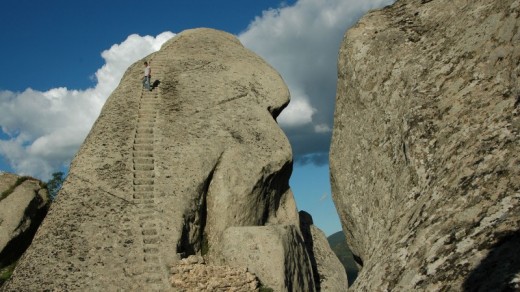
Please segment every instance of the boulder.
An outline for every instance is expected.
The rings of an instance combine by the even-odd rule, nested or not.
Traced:
[[[9,265],[20,257],[30,244],[38,228],[46,214],[50,204],[50,200],[46,189],[42,187],[42,183],[38,180],[28,177],[22,177],[14,174],[6,173],[0,173],[0,268]]]
[[[222,259],[218,256],[224,232],[230,227],[274,225],[290,225],[294,227],[276,227],[282,237],[292,240],[290,247],[281,239],[267,241],[271,249],[286,252],[277,256],[291,258],[292,268],[280,272],[293,272],[300,277],[297,284],[312,289],[309,283],[312,279],[304,253],[299,252],[303,247],[297,236],[298,213],[288,181],[292,171],[292,152],[288,141],[275,119],[289,101],[289,92],[280,75],[259,57],[242,46],[234,35],[210,29],[195,29],[182,32],[164,44],[160,50],[133,64],[126,72],[119,85],[107,100],[100,115],[72,162],[69,173],[55,202],[29,250],[6,287],[6,291],[52,289],[63,290],[171,290],[170,268],[191,255],[203,255],[210,266]],[[154,87],[152,91],[143,90],[141,80],[145,60],[151,64]],[[297,259],[290,252],[294,249],[299,251]],[[281,274],[282,279],[294,276]]]
[[[272,225],[270,226],[233,227],[226,229],[222,236],[222,243],[220,247],[220,258],[223,264],[239,268],[245,268],[255,274],[259,279],[262,285],[275,291],[316,291],[313,276],[311,263],[297,227],[293,225]]]
[[[304,240],[307,252],[309,255],[314,276],[315,286],[319,291],[340,292],[345,291],[348,287],[348,280],[345,268],[330,246],[326,236],[320,229],[313,224],[313,220],[311,215],[304,211],[299,211],[300,223],[300,227]]]
[[[339,53],[336,106],[330,160],[332,192],[347,239],[362,269],[352,289],[356,291],[502,291],[519,289],[519,273],[520,253],[514,250],[520,246],[520,141],[519,137],[520,85],[520,32],[519,28],[520,0],[428,1],[399,0],[394,5],[368,14],[347,32]]]

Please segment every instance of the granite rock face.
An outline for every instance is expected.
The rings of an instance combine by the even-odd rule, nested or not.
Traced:
[[[289,143],[275,119],[289,101],[288,89],[277,72],[260,58],[242,46],[233,35],[209,29],[196,29],[183,32],[164,44],[161,50],[132,65],[124,75],[118,87],[108,99],[99,117],[72,163],[68,177],[27,255],[20,263],[5,291],[16,291],[20,289],[96,290],[172,290],[170,268],[191,255],[202,255],[210,267],[226,261],[219,252],[227,228],[245,226],[298,226],[298,213],[288,182],[292,169],[292,155]],[[298,253],[302,261],[283,272],[294,273],[312,282],[312,271],[307,268],[308,254]],[[142,90],[141,78],[144,60],[151,62],[153,91]],[[295,227],[292,231],[296,244],[293,250],[304,250],[299,229]],[[275,284],[259,274],[260,283],[269,286]],[[286,281],[278,291],[290,289],[292,283]]]
[[[33,237],[46,214],[50,204],[50,201],[47,190],[43,188],[41,182],[35,179],[8,173],[0,173],[0,207],[0,267],[7,265],[20,257],[25,250],[30,244]]]
[[[296,226],[292,225],[269,225],[271,226],[253,227],[230,227],[224,233],[220,252],[222,263],[239,268],[246,268],[260,278],[267,286],[275,291],[316,291],[313,278],[312,267],[301,236]]]
[[[422,1],[400,0],[390,7],[369,13],[347,32],[339,54],[337,100],[330,162],[333,196],[349,243],[363,268],[352,289],[360,291],[410,291],[415,290],[438,291],[481,291],[519,289],[520,264],[520,159],[519,119],[520,103],[520,0],[493,1],[489,0]]]
[[[315,286],[322,291],[339,292],[345,291],[348,287],[348,281],[347,274],[343,265],[332,249],[324,233],[317,227],[313,223],[312,216],[304,211],[299,211],[300,227],[308,253],[310,256],[311,264],[313,271]]]

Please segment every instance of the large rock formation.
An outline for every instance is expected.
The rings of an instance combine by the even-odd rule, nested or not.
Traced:
[[[13,174],[0,172],[0,268],[9,265],[20,257],[30,244],[33,237],[46,214],[50,204],[50,200],[46,188],[43,187],[41,182],[33,178],[27,177],[23,177]]]
[[[482,291],[518,289],[520,282],[520,156],[519,121],[520,101],[520,1],[516,0],[448,0],[420,1],[400,0],[390,7],[369,13],[353,28],[348,31],[340,51],[338,68],[339,74],[335,121],[330,159],[333,194],[347,238],[358,261],[363,267],[352,289],[363,291]]]
[[[311,257],[311,263],[313,268],[313,272],[315,276],[315,286],[319,287],[322,291],[344,291],[348,286],[348,280],[346,271],[338,256],[334,252],[325,235],[319,228],[314,225],[311,215],[304,211],[300,211],[300,229],[303,235],[307,250]]]
[[[314,290],[313,275],[298,226],[298,214],[288,182],[292,169],[292,156],[289,142],[274,119],[289,102],[289,93],[279,74],[257,56],[243,47],[235,37],[229,34],[208,29],[197,29],[183,32],[164,44],[161,50],[145,58],[151,65],[155,89],[150,92],[142,90],[141,79],[144,59],[128,68],[118,87],[108,99],[99,117],[71,165],[70,172],[54,205],[30,248],[16,270],[12,280],[7,286],[6,291],[50,289],[93,291],[136,290],[150,291],[174,289],[170,283],[170,267],[179,265],[181,259],[196,254],[203,255],[208,265],[243,270],[243,263],[235,261],[225,253],[228,241],[224,241],[228,227],[238,234],[256,229],[271,232],[287,228],[291,236],[280,234],[280,238],[268,238],[262,243],[276,250],[280,244],[286,258],[300,260],[277,275],[267,266],[256,275],[264,286],[276,286],[278,290]],[[250,251],[236,249],[235,258],[246,257]]]
[[[327,240],[331,248],[338,258],[342,264],[347,274],[348,281],[349,285],[352,285],[357,277],[359,270],[358,265],[355,260],[353,255],[347,243],[345,235],[342,230],[335,233],[327,237]]]
[[[255,274],[266,283],[268,287],[277,291],[315,291],[314,282],[312,276],[312,268],[301,237],[295,225],[275,225],[274,226],[256,227],[232,227],[227,229],[224,233],[221,248],[222,257],[226,263],[236,266],[246,268]]]

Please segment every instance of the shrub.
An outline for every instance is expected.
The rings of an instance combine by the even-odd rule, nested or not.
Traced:
[[[56,172],[52,174],[52,178],[46,183],[46,187],[49,193],[50,199],[53,200],[55,199],[58,193],[62,186],[64,179],[64,173],[60,171],[61,172]]]
[[[15,268],[16,264],[16,262],[13,263],[0,269],[0,287],[10,278]]]

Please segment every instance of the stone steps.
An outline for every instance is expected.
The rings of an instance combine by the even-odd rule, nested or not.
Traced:
[[[135,133],[132,153],[133,173],[133,192],[132,197],[136,208],[135,215],[139,228],[138,233],[141,248],[139,256],[140,260],[132,268],[133,273],[139,276],[146,291],[161,291],[170,290],[169,277],[167,270],[161,259],[161,236],[160,232],[161,222],[161,218],[157,199],[155,193],[155,169],[154,146],[155,139],[154,130],[157,114],[156,104],[158,92],[157,88],[150,92],[143,89],[137,116],[137,125]]]
[[[134,173],[134,179],[138,179],[153,178],[155,177],[155,174],[153,170],[135,170]],[[150,157],[144,157],[145,158],[152,158]],[[143,157],[139,157],[139,158],[143,158]]]
[[[153,139],[154,135],[153,130],[153,128],[147,127],[143,127],[138,129],[140,131],[136,133],[135,138],[136,139]]]
[[[136,139],[137,138],[142,137],[149,137],[154,135],[153,130],[153,126],[155,122],[149,122],[149,125],[140,125],[137,129],[138,133],[135,134]],[[143,121],[142,123],[144,123]]]
[[[153,144],[154,140],[153,142],[153,137],[151,138],[136,138],[138,137],[134,138],[134,145]]]
[[[153,152],[153,144],[134,144],[133,149],[134,151],[141,152]]]
[[[151,178],[134,178],[133,181],[134,185],[153,185],[154,183],[154,179],[153,177]]]
[[[139,125],[138,128],[140,130],[148,130],[152,129],[153,131],[153,127],[155,123],[155,120],[150,120],[143,118],[139,119],[138,120]]]

